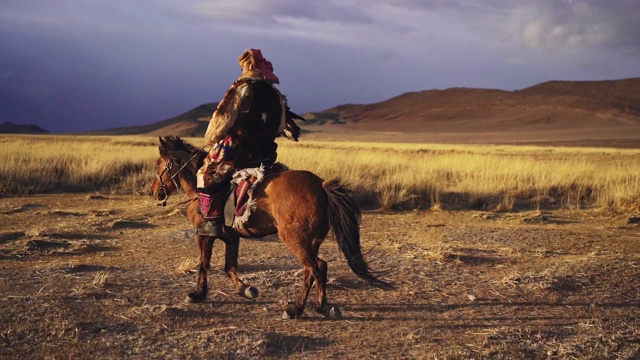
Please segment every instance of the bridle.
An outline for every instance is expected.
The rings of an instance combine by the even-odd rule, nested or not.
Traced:
[[[156,171],[156,178],[160,181],[161,186],[158,192],[162,191],[164,194],[164,198],[162,202],[156,205],[165,207],[169,198],[168,185],[172,182],[177,190],[180,188],[176,179],[180,172],[186,167],[187,163],[183,164],[172,176],[171,171],[173,163],[170,159],[166,159],[164,168],[159,175]],[[169,179],[166,183],[162,180],[162,176],[166,173]]]
[[[160,189],[158,192],[162,191],[164,194],[164,198],[162,202],[156,205],[166,207],[168,199],[170,194],[167,189],[168,184],[172,182],[177,190],[181,189],[178,184],[177,177],[183,169],[197,157],[199,153],[194,152],[192,156],[182,165],[180,167],[175,173],[171,174],[171,170],[174,164],[168,156],[165,160],[165,165],[163,170],[162,170],[159,175],[156,171],[156,177],[159,181],[161,185]],[[189,203],[198,199],[196,196],[195,198],[184,201],[178,204],[179,205]],[[166,172],[169,177],[169,181],[165,183],[162,179],[162,177]]]

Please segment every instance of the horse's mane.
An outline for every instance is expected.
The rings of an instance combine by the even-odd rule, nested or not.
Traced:
[[[207,152],[185,141],[179,137],[170,136],[166,136],[159,148],[160,155],[164,158],[172,161],[176,167],[181,167],[185,164],[183,171],[179,172],[181,176],[190,183],[195,184],[196,180],[195,176],[197,171],[202,165]]]

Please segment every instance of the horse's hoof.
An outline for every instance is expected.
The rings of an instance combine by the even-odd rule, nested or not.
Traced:
[[[326,317],[333,320],[339,320],[342,318],[342,314],[340,308],[337,306],[332,306],[328,309]]]
[[[294,303],[288,303],[287,307],[286,308],[283,313],[282,318],[286,320],[294,319],[298,318],[301,314],[296,307]]]
[[[248,286],[243,289],[242,294],[245,297],[249,299],[255,299],[259,296],[259,292],[258,289],[252,286]]]
[[[195,303],[199,303],[204,301],[204,299],[201,295],[196,292],[191,292],[189,293],[188,293],[184,300],[185,303],[190,304]]]
[[[340,308],[336,305],[332,306],[326,305],[325,306],[317,308],[316,307],[316,312],[320,314],[326,318],[327,319],[334,320],[338,320],[342,318],[342,314]]]
[[[289,314],[287,310],[284,310],[282,315],[282,319],[287,320],[288,320],[295,318],[290,315],[292,314]]]

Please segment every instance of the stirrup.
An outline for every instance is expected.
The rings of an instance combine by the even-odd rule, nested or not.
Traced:
[[[196,235],[208,236],[221,237],[222,235],[222,225],[214,222],[213,220],[204,220],[196,229]]]

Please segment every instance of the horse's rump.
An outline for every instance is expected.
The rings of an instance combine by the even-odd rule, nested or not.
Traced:
[[[347,261],[350,268],[355,274],[372,285],[385,289],[393,288],[390,284],[377,278],[371,272],[362,252],[360,240],[360,227],[361,213],[351,191],[338,179],[324,180],[310,171],[291,170],[266,176],[263,188],[256,188],[254,194],[258,201],[256,210],[263,210],[271,216],[271,221],[276,224],[278,233],[286,244],[287,232],[294,232],[314,240],[313,246],[319,247],[331,229],[334,237]]]
[[[301,231],[309,232],[314,237],[324,238],[328,232],[329,226],[327,215],[327,197],[324,191],[323,180],[312,172],[300,170],[288,170],[286,171],[265,175],[264,180],[253,190],[254,208],[243,229],[235,229],[242,233],[246,231],[252,234],[267,232],[271,234],[278,232],[279,224],[289,228],[296,226]]]

